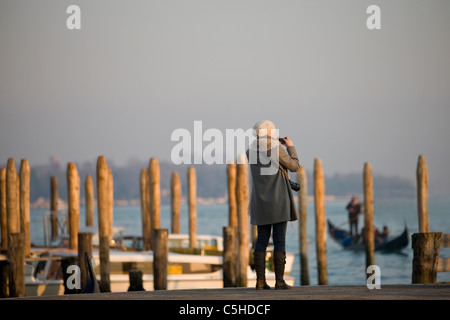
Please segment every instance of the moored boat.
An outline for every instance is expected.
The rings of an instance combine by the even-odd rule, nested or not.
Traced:
[[[174,235],[169,237],[170,251],[168,257],[168,264],[167,289],[222,288],[223,284],[222,255],[223,245],[221,236],[198,235],[198,247],[193,251],[183,247],[189,235]],[[112,292],[127,292],[130,286],[129,275],[130,270],[143,270],[143,288],[148,291],[154,290],[153,277],[153,251],[139,250],[141,238],[132,236],[124,236],[122,242],[116,236],[115,247],[110,247],[110,286]],[[70,259],[71,263],[75,263],[79,253],[58,247],[45,250],[41,247],[41,252],[36,251],[34,261],[28,262],[27,266],[26,289],[26,295],[30,296],[43,295],[63,295],[65,290],[62,263],[63,259]],[[286,259],[285,280],[289,285],[294,285],[295,277],[290,275],[295,254],[288,254]],[[98,248],[94,247],[92,263],[97,280],[100,281],[100,262]],[[247,286],[253,288],[256,284],[256,275],[249,264],[247,270]],[[275,286],[275,276],[268,262],[266,273],[267,282],[270,286]],[[126,247],[127,241],[129,245],[138,247]],[[267,257],[270,258],[270,251]]]

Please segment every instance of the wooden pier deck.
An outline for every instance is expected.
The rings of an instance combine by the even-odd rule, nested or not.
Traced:
[[[168,319],[239,319],[258,318],[279,320],[283,316],[296,314],[305,316],[313,313],[320,313],[321,317],[336,316],[336,311],[343,313],[355,311],[355,307],[363,311],[365,315],[384,314],[395,309],[405,318],[416,316],[418,311],[436,314],[445,314],[450,308],[450,284],[413,284],[409,285],[382,285],[380,289],[369,289],[365,286],[356,285],[338,286],[296,286],[289,290],[268,290],[258,291],[252,288],[193,289],[185,290],[168,290],[110,293],[76,294],[53,296],[27,297],[0,299],[0,308],[4,302],[7,307],[20,308],[24,311],[57,307],[89,318],[111,316],[129,319],[145,316],[150,318],[161,317]],[[30,308],[25,307],[31,302]]]
[[[329,286],[330,285],[316,286],[295,286],[290,290],[256,290],[252,288],[231,288],[209,289],[166,290],[148,291],[122,292],[105,293],[77,294],[50,296],[22,297],[8,299],[37,300],[204,300],[315,300],[450,300],[450,284],[402,284],[398,285],[382,285],[380,289],[369,289],[365,286],[355,285]]]

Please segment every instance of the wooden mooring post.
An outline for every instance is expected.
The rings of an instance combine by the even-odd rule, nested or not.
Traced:
[[[0,250],[8,250],[8,226],[7,222],[6,193],[6,168],[0,168],[0,229],[1,235]],[[0,299],[8,296],[8,260],[4,260],[0,262]]]
[[[1,238],[0,239],[0,249],[7,249],[8,245],[7,219],[6,200],[6,168],[0,168],[0,234]]]
[[[189,244],[190,248],[196,248],[196,244],[197,222],[196,224],[197,216],[197,188],[196,173],[195,168],[191,166],[188,169],[187,179],[188,181],[188,202],[189,224]]]
[[[442,240],[442,233],[439,232],[435,233],[425,232],[427,233],[416,233],[412,235],[413,260],[412,275],[412,284],[427,284],[436,283],[440,248]]]
[[[169,250],[168,245],[168,229],[154,229],[155,235],[154,259],[153,263],[154,277],[154,290],[167,290],[168,262],[168,254]]]
[[[52,176],[50,179],[50,207],[51,215],[50,213],[51,235],[51,239],[52,241],[58,238],[59,233],[58,212],[58,203],[59,197],[58,180],[56,176]]]
[[[23,233],[13,233],[9,232],[9,247],[8,251],[9,271],[9,293],[10,297],[21,297],[25,296],[25,238]]]
[[[328,285],[327,272],[326,233],[326,222],[325,199],[325,185],[321,159],[316,158],[314,162],[314,192],[315,214],[316,249],[318,274],[318,285]]]
[[[142,226],[143,248],[145,250],[151,250],[152,246],[151,245],[151,232],[152,234],[151,225],[150,207],[149,201],[150,197],[149,190],[149,176],[148,169],[141,169],[140,176],[140,194],[141,212]]]
[[[0,250],[8,250],[8,231],[7,222],[6,199],[6,168],[0,168],[0,237]],[[8,261],[4,260],[0,262],[0,298],[4,298],[8,296]]]
[[[19,201],[18,196],[20,195],[17,191],[17,185],[19,182],[17,178],[18,176],[16,171],[15,162],[13,158],[9,158],[7,163],[6,182],[6,198],[7,220],[8,234],[13,233],[20,233],[20,214],[18,205]]]
[[[366,271],[368,266],[375,264],[374,251],[375,247],[374,240],[374,230],[373,217],[374,213],[373,204],[373,186],[372,171],[370,163],[366,162],[364,165],[363,179],[364,195],[364,237],[366,256]]]
[[[227,166],[227,176],[228,198],[228,203],[229,221],[228,226],[233,227],[237,227],[238,224],[237,219],[237,213],[236,190],[236,165],[233,163],[229,163]]]
[[[99,156],[97,162],[97,189],[98,211],[99,242],[100,275],[101,279],[99,288],[101,292],[110,292],[110,271],[109,248],[110,241],[109,228],[109,191],[108,187],[109,171],[106,160],[104,156]]]
[[[151,241],[153,246],[155,234],[155,230],[160,229],[161,227],[160,217],[161,211],[161,206],[160,183],[160,172],[159,163],[157,158],[151,158],[149,164],[148,170],[149,180],[149,197],[151,233]]]
[[[418,222],[419,232],[412,235],[413,262],[412,279],[413,284],[417,283],[424,284],[436,283],[438,267],[440,247],[443,239],[443,234],[439,232],[430,232],[428,212],[428,169],[425,157],[424,155],[419,155],[416,172],[417,186],[417,200]]]
[[[85,252],[87,252],[90,259],[94,258],[93,257],[92,252],[93,246],[92,239],[93,235],[89,232],[79,233],[78,234],[78,265],[80,268],[80,278],[81,288],[84,288],[88,274],[88,267],[85,260]]]
[[[76,166],[74,162],[69,162],[67,169],[67,177],[68,197],[69,217],[69,221],[68,225],[69,229],[69,246],[71,250],[77,250],[78,248],[79,217],[80,207],[80,180]]]
[[[301,187],[298,194],[299,210],[299,237],[300,259],[300,285],[309,285],[310,283],[309,277],[308,260],[308,246],[307,223],[307,177],[306,172],[303,166],[300,167],[297,173],[297,181],[300,183]]]
[[[18,200],[20,201],[20,219],[21,231],[24,235],[24,244],[25,256],[29,256],[31,252],[30,243],[30,168],[29,163],[27,159],[22,159],[20,167],[20,195]]]
[[[130,285],[128,289],[128,291],[145,291],[145,290],[143,286],[143,271],[138,269],[132,269],[130,270],[129,271],[129,281]]]
[[[247,287],[247,271],[249,263],[249,224],[248,205],[249,201],[248,188],[248,163],[247,165],[245,154],[240,154],[240,160],[237,165],[236,193],[237,205],[238,231],[238,256],[237,263],[236,286],[239,287]]]
[[[24,235],[21,231],[20,212],[20,191],[18,193],[20,180],[16,170],[15,162],[13,158],[9,158],[7,163],[6,180],[6,197],[8,237],[8,258],[9,264],[8,268],[9,294],[10,297],[21,297],[25,295],[25,239]]]
[[[237,249],[237,237],[238,217],[237,213],[236,186],[236,167],[235,163],[231,162],[227,164],[227,176],[228,198],[228,226],[223,228],[223,283],[224,287],[236,287],[237,263],[238,254]]]
[[[109,241],[111,241],[113,236],[114,236],[113,231],[113,227],[114,207],[114,181],[113,174],[111,168],[108,167],[108,219],[109,225],[108,223],[109,231]]]
[[[86,177],[85,182],[85,225],[88,226],[94,226],[94,206],[95,208],[94,201],[94,186],[92,178],[92,176],[88,174]]]
[[[223,287],[235,287],[236,285],[236,234],[237,228],[229,226],[227,227],[223,227]]]
[[[417,200],[418,212],[419,232],[424,233],[430,232],[429,226],[428,207],[428,169],[425,157],[424,155],[420,155],[418,161],[416,173],[417,183]]]
[[[180,214],[181,194],[182,194],[181,187],[181,183],[180,178],[178,172],[174,171],[171,176],[171,230],[172,234],[180,234]]]

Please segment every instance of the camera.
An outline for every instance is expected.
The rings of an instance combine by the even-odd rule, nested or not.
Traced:
[[[279,138],[280,143],[284,145],[285,143],[284,138]]]
[[[291,180],[289,180],[292,190],[297,191],[299,191],[301,189],[301,185],[298,183]]]

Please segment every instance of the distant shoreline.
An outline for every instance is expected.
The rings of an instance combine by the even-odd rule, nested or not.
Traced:
[[[225,197],[209,198],[197,197],[197,205],[205,205],[226,204],[229,200]],[[50,199],[40,197],[34,202],[29,204],[31,209],[50,209]],[[114,206],[120,207],[133,206],[141,206],[140,199],[133,199],[129,200],[116,199],[114,202]],[[351,196],[347,196],[325,195],[325,201],[344,201],[349,200]],[[66,210],[68,207],[66,200],[59,199],[58,204],[59,210]],[[314,196],[308,194],[307,201],[312,203],[314,200]],[[181,204],[186,204],[187,202],[186,197],[181,197]],[[84,199],[80,199],[80,206],[83,206],[85,204]],[[294,194],[294,198],[297,203],[298,200],[298,196]],[[166,201],[162,201],[163,204],[171,202]],[[96,200],[95,205],[96,207]]]

